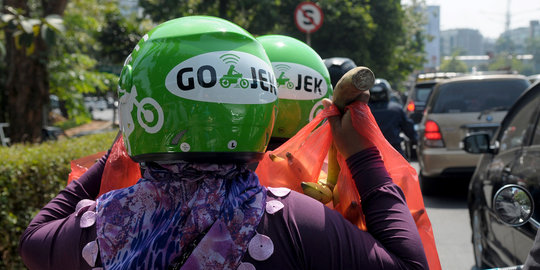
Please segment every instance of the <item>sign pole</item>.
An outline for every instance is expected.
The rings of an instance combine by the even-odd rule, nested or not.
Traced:
[[[311,33],[316,31],[322,26],[324,14],[319,6],[312,2],[301,2],[296,8],[294,13],[295,23],[299,30],[306,33],[306,44],[311,47]]]

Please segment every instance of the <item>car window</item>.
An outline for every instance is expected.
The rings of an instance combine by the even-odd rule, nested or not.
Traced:
[[[537,103],[535,99],[533,102],[529,102],[521,109],[513,115],[511,116],[512,118],[508,124],[504,129],[500,142],[500,150],[502,151],[510,149],[521,146],[525,137],[531,118],[537,107]]]
[[[419,101],[426,102],[432,90],[432,87],[418,87],[416,90],[416,101]]]
[[[440,86],[438,95],[433,106],[432,113],[451,113],[474,112],[479,112],[494,108],[503,108],[508,109],[516,101],[519,96],[528,86],[527,80],[495,80],[491,81],[485,80],[477,80],[475,81],[469,81],[448,83]]]
[[[540,116],[537,120],[537,121],[534,134],[533,135],[533,145],[540,145]]]

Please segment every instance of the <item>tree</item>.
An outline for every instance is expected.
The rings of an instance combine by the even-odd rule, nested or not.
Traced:
[[[6,50],[5,50],[3,33],[0,33],[0,123],[3,122],[7,122],[7,94],[3,86],[5,84],[6,74],[7,73],[5,61]]]
[[[533,56],[533,66],[531,72],[531,74],[536,74],[540,73],[540,37],[536,37],[534,38],[529,38],[526,43],[526,46],[527,52],[532,54]]]
[[[392,37],[396,43],[395,48],[392,52],[391,60],[388,64],[385,74],[395,89],[400,89],[407,76],[417,70],[421,69],[425,60],[425,40],[431,38],[426,35],[425,30],[426,20],[425,13],[423,9],[425,5],[423,1],[412,0],[410,5],[403,7],[402,29]]]
[[[511,53],[515,51],[516,46],[508,34],[504,34],[506,35],[502,35],[496,40],[495,47],[495,51],[498,53]]]
[[[113,11],[118,11],[115,1],[95,0],[71,0],[66,8],[64,19],[66,25],[64,35],[58,40],[57,44],[51,52],[48,66],[50,73],[50,93],[59,96],[62,113],[73,122],[79,124],[90,121],[90,115],[84,105],[83,96],[88,95],[104,95],[115,90],[118,78],[115,72],[121,71],[102,72],[100,68],[110,63],[109,59],[114,58],[116,51],[103,55],[103,50],[108,46],[117,45],[121,42],[115,42],[111,44],[103,44],[99,39],[101,33],[109,29],[107,25],[108,15]],[[118,40],[123,40],[121,33],[115,33]]]
[[[466,73],[468,69],[466,63],[462,61],[457,59],[458,54],[459,56],[459,51],[455,51],[457,52],[454,52],[450,60],[443,60],[440,66],[440,71],[443,72],[451,72]]]
[[[516,71],[521,72],[525,67],[525,66],[522,61],[519,60],[515,57],[508,53],[502,53],[497,55],[493,61],[489,63],[488,68],[488,70],[493,71],[505,71],[509,72]]]
[[[55,30],[59,30],[62,15],[67,4],[67,0],[44,0],[40,2],[42,6],[31,1],[13,0],[4,0],[2,7],[3,13],[2,20],[7,23],[4,28],[6,52],[7,76],[5,86],[5,90],[7,94],[7,109],[10,128],[10,135],[12,142],[35,142],[40,141],[44,119],[44,107],[49,101],[49,74],[47,68],[50,47],[53,43]]]
[[[324,22],[321,28],[316,32],[311,34],[311,47],[323,58],[338,56],[348,57],[354,60],[359,65],[369,66],[378,77],[384,77],[395,82],[403,79],[423,62],[423,38],[422,29],[417,22],[422,17],[407,8],[402,8],[399,0],[372,1],[364,0],[322,0],[317,2],[324,14]],[[305,34],[296,28],[294,20],[294,11],[299,2],[294,0],[239,0],[235,1],[225,0],[212,1],[204,0],[178,1],[173,4],[164,0],[139,0],[140,5],[144,8],[144,13],[157,23],[177,17],[199,14],[217,16],[231,21],[244,28],[255,36],[270,34],[278,34],[290,36],[305,41]]]

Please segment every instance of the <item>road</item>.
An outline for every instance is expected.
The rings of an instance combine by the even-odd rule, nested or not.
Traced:
[[[113,109],[105,109],[103,110],[94,110],[92,113],[92,118],[95,120],[99,120],[112,121],[113,119],[114,114],[113,113]],[[118,125],[118,117],[115,117],[115,121]]]
[[[424,196],[424,203],[433,228],[437,248],[442,269],[447,270],[467,270],[474,269],[474,259],[473,250],[471,242],[471,235],[470,220],[466,201],[467,199],[467,180],[451,179],[442,182],[439,186],[441,192],[428,196]],[[418,162],[411,162],[411,165],[418,171]]]
[[[441,263],[442,269],[447,270],[468,270],[473,269],[474,263],[473,251],[471,241],[471,234],[470,221],[466,202],[467,196],[467,181],[461,181],[457,180],[442,182],[440,186],[441,192],[430,196],[424,196],[424,203],[433,228],[436,243]],[[107,110],[93,112],[93,119],[100,120],[112,121],[113,117],[113,109],[105,109]],[[419,167],[417,162],[411,162],[411,165],[418,171]],[[118,116],[115,121],[118,123]]]

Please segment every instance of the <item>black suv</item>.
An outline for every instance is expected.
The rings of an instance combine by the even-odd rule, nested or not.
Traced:
[[[483,153],[470,182],[468,204],[472,230],[472,241],[476,266],[480,268],[500,267],[523,264],[534,241],[539,224],[535,222],[525,222],[508,224],[508,220],[500,217],[495,202],[497,191],[506,186],[518,186],[527,190],[536,206],[532,211],[533,220],[540,220],[540,209],[538,205],[540,201],[540,82],[532,86],[515,102],[502,121],[501,125],[492,138],[486,133],[471,134],[463,140],[464,150],[470,153]],[[520,217],[520,213],[513,210],[512,216]]]

